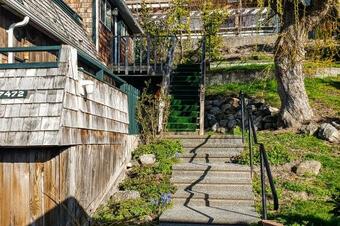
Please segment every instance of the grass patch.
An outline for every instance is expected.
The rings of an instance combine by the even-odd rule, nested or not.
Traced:
[[[335,77],[319,78],[305,78],[305,84],[306,90],[309,97],[310,102],[313,108],[321,115],[326,115],[332,117],[340,116],[340,75]],[[248,95],[257,98],[263,99],[272,106],[276,107],[280,107],[280,100],[277,91],[277,82],[271,78],[266,80],[261,80],[245,83],[232,83],[224,84],[220,85],[208,86],[206,90],[206,96],[227,95],[237,95],[241,90]]]
[[[241,90],[248,95],[254,97],[258,98],[263,99],[268,103],[273,106],[279,107],[280,101],[279,97],[277,93],[277,84],[275,80],[269,79],[267,80],[259,80],[251,82],[245,83],[232,83],[224,84],[220,85],[208,86],[206,90],[206,96],[227,95],[238,95]]]
[[[225,63],[219,63],[221,64],[213,65],[212,66],[210,70],[210,73],[219,73],[238,72],[249,72],[268,71],[273,71],[274,69],[274,64],[272,63],[260,63],[262,64],[256,63],[235,64]]]
[[[340,74],[336,77],[320,78],[305,78],[305,85],[312,107],[322,115],[326,115],[330,117],[340,116]]]
[[[140,199],[119,201],[111,200],[104,206],[100,207],[94,216],[94,225],[102,226],[105,225],[120,225],[124,226],[133,225],[152,225],[156,223],[158,217],[171,203],[171,196],[176,190],[170,181],[172,165],[177,162],[177,157],[178,153],[182,152],[182,147],[179,141],[171,140],[161,140],[145,145],[141,145],[133,152],[133,159],[137,161],[142,154],[155,154],[157,162],[152,166],[147,166],[135,165],[128,174],[129,177],[120,184],[120,190],[138,191],[141,195]]]
[[[270,211],[269,214],[270,219],[274,219],[279,221],[286,225],[292,225],[296,226],[301,225],[330,226],[340,226],[339,212],[340,182],[340,149],[339,145],[331,144],[311,136],[298,134],[288,131],[277,133],[261,131],[258,134],[260,142],[265,144],[268,154],[269,161],[271,162],[276,186],[279,196],[281,206],[279,212]],[[292,171],[282,168],[282,164],[294,161],[298,162],[305,160],[316,160],[321,162],[322,166],[319,176],[299,177]],[[260,183],[260,178],[256,174],[253,185],[256,196],[256,202],[259,210],[261,200],[260,195],[261,190]],[[248,165],[247,149],[242,155],[242,161]],[[259,165],[259,156],[256,149],[255,154],[255,164]],[[267,194],[271,194],[267,185]],[[268,196],[269,201],[271,196]]]

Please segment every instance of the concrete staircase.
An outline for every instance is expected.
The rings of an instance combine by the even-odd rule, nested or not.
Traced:
[[[160,226],[189,226],[193,225],[197,226],[210,225],[248,225],[259,221],[258,215],[255,211],[254,204],[254,199],[250,174],[250,167],[231,163],[231,158],[238,156],[243,149],[242,141],[239,137],[231,136],[206,136],[184,135],[180,136],[169,136],[169,138],[180,139],[186,151],[181,155],[181,162],[173,166],[173,171],[172,180],[178,189],[173,198],[174,206],[163,213],[160,218]]]

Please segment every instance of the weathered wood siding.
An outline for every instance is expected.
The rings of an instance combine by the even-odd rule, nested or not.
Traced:
[[[50,148],[0,149],[0,225],[9,226],[20,226],[33,225],[37,226],[50,225],[56,226],[73,225],[77,225],[77,222],[81,222],[81,225],[89,220],[88,218],[103,200],[105,200],[114,190],[114,188],[123,176],[125,167],[128,160],[127,156],[124,156],[126,145],[126,136],[121,135],[116,137],[117,144],[111,145],[82,145],[66,148]]]
[[[78,71],[76,50],[68,46],[62,46],[59,68],[50,69],[0,70],[0,90],[17,89],[29,90],[27,98],[21,99],[0,99],[0,225],[8,226],[83,225],[88,222],[88,218],[98,206],[112,194],[120,180],[124,175],[126,164],[130,159],[131,152],[137,144],[137,138],[128,135],[128,110],[127,95],[115,88],[88,75]],[[92,80],[95,85],[95,93],[85,95],[83,88],[80,84],[82,80]]]
[[[15,46],[19,47],[24,46],[42,46],[55,45],[61,43],[52,39],[34,27],[30,25],[20,28],[15,29]],[[7,47],[7,41],[8,35],[6,31],[12,23],[15,23],[22,20],[22,18],[16,16],[1,6],[0,7],[0,47]],[[16,53],[17,60],[24,60],[30,62],[43,62],[56,61],[56,56],[50,53],[44,52],[33,52],[29,53]],[[7,55],[1,54],[0,52],[0,63],[3,63],[7,62]]]
[[[21,99],[0,99],[0,146],[7,146],[50,145],[103,144],[113,144],[116,133],[128,134],[128,102],[127,95],[115,88],[79,71],[78,73],[77,62],[77,53],[75,49],[64,46],[61,52],[61,56],[59,68],[45,69],[34,69],[0,70],[0,90],[7,90],[19,89],[28,90],[28,94],[27,98]],[[95,85],[94,94],[84,95],[83,87],[80,84],[82,80],[92,80]]]

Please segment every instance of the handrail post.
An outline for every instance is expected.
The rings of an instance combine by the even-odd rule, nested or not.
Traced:
[[[200,126],[199,133],[200,135],[204,135],[204,117],[205,99],[205,86],[206,68],[206,38],[204,35],[202,43],[202,54],[201,71],[201,75],[200,94]]]
[[[241,127],[242,131],[242,140],[243,144],[245,140],[245,117],[244,110],[245,112],[244,106],[245,108],[244,101],[244,95],[242,91],[240,93],[241,112],[241,125],[242,129]]]
[[[253,168],[254,170],[253,163],[253,147],[252,138],[251,140],[252,134],[251,123],[250,116],[248,116],[248,123],[249,127],[248,132],[249,154],[249,162],[251,170],[251,178],[253,178]]]
[[[266,199],[265,178],[265,169],[264,162],[263,151],[260,147],[259,152],[260,150],[260,159],[261,181],[261,185],[262,203],[262,219],[266,220],[267,218],[267,203]]]

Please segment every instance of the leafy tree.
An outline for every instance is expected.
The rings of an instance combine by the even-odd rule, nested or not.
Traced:
[[[222,37],[218,35],[218,31],[219,32],[222,25],[225,21],[226,20],[228,15],[227,10],[213,3],[212,0],[207,0],[202,3],[201,10],[202,14],[203,34],[207,37],[207,48],[210,52],[211,56],[212,59],[216,59],[219,55],[219,51],[223,42]]]
[[[169,35],[170,34],[175,34],[180,36],[179,41],[179,45],[181,53],[181,57],[180,61],[183,61],[184,48],[183,43],[182,37],[183,33],[188,34],[190,34],[191,31],[190,26],[190,8],[189,8],[191,0],[174,0],[171,2],[171,6],[169,11],[167,14],[167,19],[166,21]]]
[[[278,84],[278,91],[281,101],[281,122],[287,127],[298,127],[303,123],[312,120],[313,116],[313,112],[309,104],[304,84],[303,63],[305,56],[305,45],[308,39],[308,33],[322,23],[322,22],[336,5],[336,0],[270,0],[266,2],[263,0],[258,0],[261,6],[267,3],[272,10],[280,16],[281,20],[281,26],[278,38],[276,44],[275,61],[276,71],[275,73]]]

